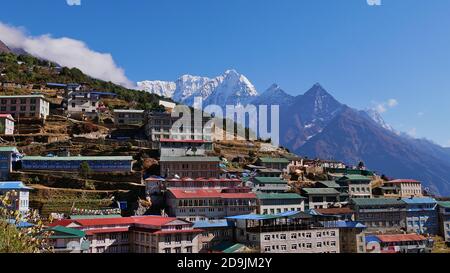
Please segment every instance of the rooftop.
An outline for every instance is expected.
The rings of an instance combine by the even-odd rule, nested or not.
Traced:
[[[282,199],[305,199],[305,197],[295,193],[258,193],[257,195],[257,199],[263,200]]]
[[[318,184],[325,186],[323,187],[332,188],[340,188],[341,186],[334,181],[332,180],[330,181],[320,181],[316,182],[316,186]]]
[[[208,228],[226,228],[234,226],[232,224],[232,223],[224,219],[220,219],[220,220],[199,221],[194,222],[193,228],[197,228],[201,229]]]
[[[47,100],[44,95],[40,94],[37,94],[33,95],[16,95],[4,96],[0,96],[0,99],[4,99],[17,98],[17,99],[24,98],[40,98],[46,100]]]
[[[15,190],[32,190],[32,188],[25,186],[23,182],[19,181],[8,181],[6,182],[0,182],[0,190],[6,190],[10,191]]]
[[[14,121],[14,119],[11,114],[0,114],[0,118],[3,118],[8,119]]]
[[[302,189],[306,194],[311,195],[338,195],[339,193],[340,192],[333,188],[304,188]]]
[[[278,214],[268,214],[264,215],[258,214],[253,214],[241,215],[226,217],[227,219],[238,220],[267,220],[271,219],[288,218],[301,218],[308,219],[313,217],[309,214],[304,212],[294,211],[288,211],[290,212],[286,212]]]
[[[170,188],[169,190],[175,198],[180,199],[192,199],[211,198],[234,199],[255,199],[257,194],[250,192],[226,193],[219,189],[188,189],[190,190]]]
[[[290,161],[288,159],[284,158],[280,158],[266,157],[262,157],[258,159],[260,160],[259,161],[263,163],[283,163],[288,164]]]
[[[390,234],[388,235],[376,235],[376,236],[380,241],[385,243],[398,242],[404,242],[419,241],[423,241],[427,239],[424,236],[416,234]]]
[[[413,179],[395,179],[397,180],[392,180],[385,183],[422,183],[418,181]]]
[[[402,198],[402,202],[403,201],[408,204],[436,204],[437,202],[434,198],[428,197],[415,197],[413,198]]]
[[[190,156],[176,156],[164,157],[164,156],[160,158],[160,162],[221,162],[220,158],[216,157]]]
[[[57,239],[64,238],[82,238],[86,236],[86,233],[83,231],[71,228],[69,228],[61,226],[55,226],[48,229],[49,230],[55,232],[49,237],[53,239],[59,238]]]
[[[255,184],[286,184],[287,186],[287,181],[280,179],[282,178],[276,177],[255,177],[253,180]]]
[[[372,179],[370,177],[362,175],[356,174],[348,174],[339,179],[339,180],[346,181],[371,181]]]
[[[351,214],[355,212],[350,208],[348,207],[343,207],[341,208],[329,208],[323,209],[325,208],[319,209],[313,209],[316,211],[320,214],[325,215],[334,215]]]
[[[114,109],[113,112],[116,113],[142,113],[146,112],[143,110],[127,109]]]
[[[438,205],[445,208],[450,208],[450,201],[441,201],[437,203],[439,204]]]
[[[3,146],[1,147],[0,148],[0,152],[16,152],[18,151],[16,147],[8,146]]]
[[[74,156],[62,157],[54,156],[50,157],[50,156],[46,157],[42,156],[23,156],[22,161],[32,160],[35,161],[101,161],[105,160],[114,161],[132,161],[134,157],[130,156]]]
[[[406,204],[400,199],[390,198],[354,198],[350,200],[352,201],[351,202],[358,206],[387,206],[391,205],[398,206],[396,205],[403,206]]]

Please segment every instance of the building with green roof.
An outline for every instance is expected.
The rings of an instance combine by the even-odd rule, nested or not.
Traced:
[[[49,242],[53,247],[56,253],[78,253],[87,252],[89,249],[89,241],[86,240],[86,233],[83,231],[77,229],[69,228],[61,226],[57,226],[46,229],[45,231],[50,233]]]
[[[276,169],[284,171],[286,171],[288,166],[290,162],[288,159],[284,158],[265,157],[261,157],[256,161],[256,165],[263,166],[270,169]]]
[[[252,180],[252,186],[255,191],[260,192],[268,193],[272,192],[279,193],[285,192],[289,190],[288,182],[278,177],[254,177]]]
[[[291,211],[305,211],[305,200],[306,198],[296,193],[257,193],[258,213],[263,215],[272,214],[276,214]]]
[[[63,157],[55,156],[51,157],[33,156],[26,156],[21,159],[22,165],[22,169],[27,170],[45,170],[78,172],[83,162],[87,162],[92,172],[131,172],[133,159],[131,156],[71,156]]]
[[[301,191],[302,196],[306,197],[308,202],[307,207],[310,209],[316,209],[327,208],[331,206],[338,205],[340,202],[340,192],[334,188],[303,188]]]
[[[355,219],[367,226],[368,230],[372,231],[389,232],[402,232],[402,230],[406,230],[406,220],[407,204],[400,199],[390,198],[352,198],[350,201],[350,206],[355,212]]]
[[[450,245],[450,201],[442,201],[438,202],[438,217],[439,233],[444,239],[447,245]]]

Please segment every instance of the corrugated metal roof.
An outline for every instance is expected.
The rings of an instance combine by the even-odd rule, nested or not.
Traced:
[[[316,184],[320,184],[326,187],[331,188],[340,188],[341,186],[334,181],[319,181],[317,182],[316,183]]]
[[[340,194],[338,193],[340,192],[333,188],[303,188],[302,190],[307,194],[313,194],[311,195],[318,194]]]
[[[258,159],[260,160],[259,161],[263,163],[283,163],[288,164],[290,161],[288,159],[284,158],[278,158],[266,157],[262,157]]]
[[[439,204],[438,205],[445,208],[450,208],[450,201],[441,201],[437,203]]]
[[[202,221],[198,221],[194,222],[193,228],[197,228],[201,229],[208,228],[226,228],[234,226],[233,223],[228,221],[224,219],[220,219],[222,220],[216,220]]]
[[[436,204],[437,202],[434,198],[428,197],[415,197],[413,198],[402,198],[402,202],[403,201],[408,204]]]
[[[113,112],[116,113],[138,113],[140,114],[146,112],[143,110],[127,109],[114,109]]]
[[[16,152],[18,151],[16,147],[8,146],[3,146],[1,147],[0,148],[0,152]]]
[[[253,179],[254,183],[259,184],[287,184],[287,181],[280,179],[282,178],[276,177],[256,177]]]
[[[220,158],[216,157],[212,157],[192,156],[165,156],[160,158],[160,162],[221,162]]]
[[[32,188],[25,186],[23,182],[19,181],[10,181],[6,182],[0,182],[0,190],[32,190]]]
[[[392,198],[355,198],[351,199],[351,202],[358,206],[378,206],[389,205],[402,206],[406,206],[406,203],[401,200],[396,199]]]
[[[272,199],[305,199],[305,197],[295,193],[258,193],[257,195],[257,199],[267,200]]]
[[[78,156],[60,157],[56,156],[52,157],[36,156],[26,156],[22,158],[22,161],[32,160],[35,161],[103,161],[107,160],[114,161],[132,161],[134,157],[130,156]]]
[[[49,237],[53,239],[60,238],[82,238],[86,236],[86,233],[83,231],[71,228],[69,228],[61,226],[56,226],[49,229],[49,230],[54,232],[57,233],[64,233],[62,234],[54,234]]]

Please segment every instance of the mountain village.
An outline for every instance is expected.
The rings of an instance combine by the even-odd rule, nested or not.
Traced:
[[[190,128],[176,126],[178,118],[172,114],[177,103],[160,97],[150,109],[138,107],[113,90],[97,90],[87,83],[37,81],[29,83],[8,80],[8,72],[0,64],[0,197],[8,197],[10,202],[2,204],[9,210],[19,212],[19,219],[6,219],[19,230],[25,230],[35,225],[26,218],[30,212],[37,211],[45,226],[52,251],[67,253],[425,253],[447,251],[446,244],[450,244],[450,200],[426,190],[422,183],[410,177],[394,177],[366,168],[364,162],[343,162],[293,154],[286,148],[273,146],[270,140],[249,141],[238,135],[228,135],[218,126],[206,119]],[[55,74],[61,73],[62,67],[46,68]],[[25,67],[25,71],[35,68]]]

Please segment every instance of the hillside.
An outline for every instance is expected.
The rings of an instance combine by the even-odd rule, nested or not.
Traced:
[[[27,55],[18,55],[11,53],[0,53],[0,74],[1,72],[0,82],[11,82],[24,85],[28,84],[45,86],[45,84],[50,82],[59,83],[78,83],[87,85],[94,90],[101,91],[106,91],[114,93],[118,95],[118,99],[125,101],[136,108],[141,109],[150,109],[157,107],[160,96],[143,91],[131,90],[115,84],[111,82],[107,82],[90,77],[86,75],[78,69],[74,68],[70,69],[66,67],[60,67],[56,64]]]

